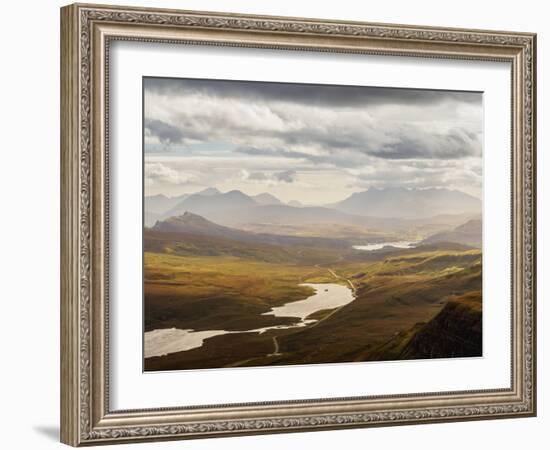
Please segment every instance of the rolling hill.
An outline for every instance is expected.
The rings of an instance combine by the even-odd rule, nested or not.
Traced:
[[[206,216],[217,222],[235,226],[240,224],[255,223],[261,223],[295,225],[332,223],[351,224],[359,224],[365,226],[378,226],[395,224],[395,221],[376,218],[372,219],[365,217],[356,216],[332,209],[323,207],[296,207],[280,204],[282,205],[254,205],[244,208],[239,209],[237,213],[227,210],[220,210],[210,211]]]
[[[473,219],[457,227],[450,231],[444,231],[433,235],[425,239],[421,244],[429,244],[439,242],[452,242],[467,245],[474,247],[481,248],[482,242],[482,223],[480,219]]]
[[[351,244],[346,240],[320,237],[292,236],[280,235],[265,233],[256,233],[232,228],[220,225],[208,220],[202,216],[189,212],[185,212],[184,214],[157,222],[150,230],[155,232],[176,233],[182,233],[188,236],[207,236],[245,242],[259,243],[268,245],[297,246],[329,248],[347,248]]]
[[[255,234],[219,225],[212,222],[199,215],[187,211],[179,216],[174,216],[156,223],[152,228],[153,231],[187,233],[223,237],[241,240],[252,240]]]

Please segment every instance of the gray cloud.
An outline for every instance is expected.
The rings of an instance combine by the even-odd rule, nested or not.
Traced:
[[[149,134],[158,138],[159,141],[164,144],[174,144],[183,142],[184,135],[181,129],[176,126],[170,124],[157,119],[145,119],[145,130],[146,134]]]
[[[158,163],[149,163],[151,162],[145,164],[144,171],[144,177],[146,185],[150,185],[156,183],[178,185],[188,184],[194,180],[195,176],[192,174],[185,173],[184,171],[178,171],[166,164]]]
[[[364,163],[366,158],[371,157],[393,160],[433,159],[438,160],[452,160],[481,155],[481,143],[480,136],[460,128],[454,128],[444,132],[429,133],[418,127],[409,127],[404,130],[396,129],[390,140],[380,136],[371,143],[370,138],[375,131],[368,128],[355,130],[342,137],[321,133],[315,133],[313,129],[308,131],[290,132],[285,135],[277,135],[278,145],[261,147],[255,146],[248,146],[238,147],[236,151],[244,154],[260,156],[283,156],[288,158],[309,160],[314,163],[322,163],[331,164],[337,167],[353,167],[358,164]],[[297,145],[311,149],[316,149],[316,153],[292,150]],[[332,130],[335,134],[338,130]]]
[[[246,179],[252,180],[256,180],[261,181],[266,180],[269,178],[265,173],[261,172],[251,172],[253,173],[246,174]]]
[[[479,155],[481,154],[481,144],[477,135],[460,128],[450,129],[446,134],[434,134],[428,135],[417,130],[412,130],[407,134],[398,135],[398,139],[395,143],[386,144],[369,152],[373,156],[389,159],[460,159],[464,157]]]
[[[258,181],[265,182],[268,184],[279,183],[291,183],[295,181],[298,173],[294,170],[288,169],[290,170],[277,171],[268,173],[259,171],[253,171],[251,172],[245,169],[240,171],[242,180]]]
[[[387,88],[202,80],[144,78],[146,153],[167,152],[185,162],[185,170],[192,169],[203,185],[227,182],[230,173],[234,173],[235,183],[293,188],[297,182],[305,189],[307,172],[335,171],[349,182],[361,187],[371,185],[401,185],[427,187],[447,186],[460,187],[481,186],[482,122],[482,97],[481,93]],[[153,177],[169,180],[174,174],[161,172]]]
[[[477,158],[468,158],[465,163],[459,166],[450,164],[445,161],[438,161],[431,165],[419,164],[414,161],[390,161],[374,170],[363,172],[359,170],[356,174],[354,187],[364,188],[373,187],[396,187],[419,188],[449,187],[478,192],[481,187],[481,160]]]
[[[387,159],[403,159],[426,158],[457,159],[473,155],[480,154],[481,97],[477,94],[477,105],[466,104],[478,117],[479,121],[465,120],[455,111],[462,104],[457,101],[450,103],[451,95],[461,97],[458,93],[422,91],[422,96],[409,98],[409,91],[399,89],[400,97],[405,103],[398,108],[392,102],[398,98],[390,94],[395,89],[381,89],[389,94],[387,104],[379,103],[376,107],[355,105],[344,110],[309,105],[300,101],[300,97],[293,102],[270,101],[269,95],[252,100],[244,95],[238,98],[229,98],[219,94],[218,81],[208,84],[213,88],[207,93],[197,94],[196,90],[186,94],[180,88],[180,95],[172,98],[181,108],[172,107],[160,118],[157,106],[168,101],[153,90],[146,92],[146,101],[158,104],[153,112],[146,107],[146,130],[164,144],[223,141],[229,143],[240,152],[250,154],[273,154],[277,152],[287,157],[307,158],[314,162],[332,162],[344,166],[354,163],[348,159],[361,159],[362,155],[369,155]],[[441,97],[448,100],[450,105],[433,103],[433,99]],[[257,84],[273,87],[270,83],[249,83],[258,90]],[[411,99],[418,98],[422,100],[419,105],[413,106]],[[375,89],[377,102],[385,97]],[[343,160],[341,154],[343,150],[349,152]],[[206,89],[207,83],[202,81],[202,90]],[[175,80],[167,80],[170,85],[174,85]],[[430,107],[425,102],[432,102]]]
[[[188,95],[193,93],[227,99],[231,98],[274,101],[284,101],[297,102],[314,106],[348,107],[360,105],[368,105],[391,104],[398,105],[411,104],[416,106],[424,104],[438,104],[448,101],[477,104],[480,96],[479,92],[380,87],[331,85],[296,83],[253,82],[249,81],[223,80],[191,79],[179,79],[144,77],[144,83],[145,91],[162,95]]]
[[[292,170],[287,170],[285,171],[276,173],[274,176],[279,181],[290,183],[294,182],[297,174],[296,171]]]

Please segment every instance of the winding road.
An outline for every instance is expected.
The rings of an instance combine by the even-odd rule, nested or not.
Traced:
[[[342,277],[336,274],[332,269],[328,268],[327,267],[328,272],[334,277],[337,279],[344,280],[348,283],[353,293],[357,292],[356,291],[356,289],[353,283],[350,279]]]
[[[272,339],[274,346],[274,352],[270,354],[267,355],[267,357],[274,356],[278,356],[282,354],[282,353],[279,352],[279,342],[278,344],[277,336],[273,336]]]

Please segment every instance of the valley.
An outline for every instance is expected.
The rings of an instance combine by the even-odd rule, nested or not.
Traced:
[[[373,219],[373,223],[394,224],[388,227],[363,226],[347,222],[290,224],[262,222],[236,228],[230,222],[216,223],[196,213],[185,211],[180,215],[172,216],[144,229],[144,294],[145,370],[150,371],[322,363],[438,358],[481,355],[481,229],[469,213],[437,217],[432,220],[404,219]],[[358,216],[367,224],[371,218]]]

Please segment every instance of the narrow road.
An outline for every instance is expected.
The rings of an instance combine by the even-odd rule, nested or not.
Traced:
[[[259,358],[255,357],[252,357],[254,358],[250,358],[232,363],[222,366],[225,368],[238,367],[248,362]]]
[[[243,365],[249,362],[254,360],[264,358],[262,357],[251,357],[253,358],[249,358],[232,363],[228,364],[224,366],[225,368],[238,367]],[[272,341],[274,346],[274,350],[273,352],[266,355],[264,356],[266,357],[279,356],[283,354],[279,352],[279,344],[277,338],[277,336],[273,336]]]
[[[357,292],[356,291],[356,289],[354,285],[351,280],[340,276],[335,273],[332,269],[328,268],[327,267],[328,272],[334,277],[341,280],[345,280],[349,285],[353,293]]]
[[[270,354],[267,355],[268,357],[273,356],[278,356],[282,354],[279,351],[279,344],[277,338],[277,336],[273,336],[272,339],[274,346],[274,352]]]

